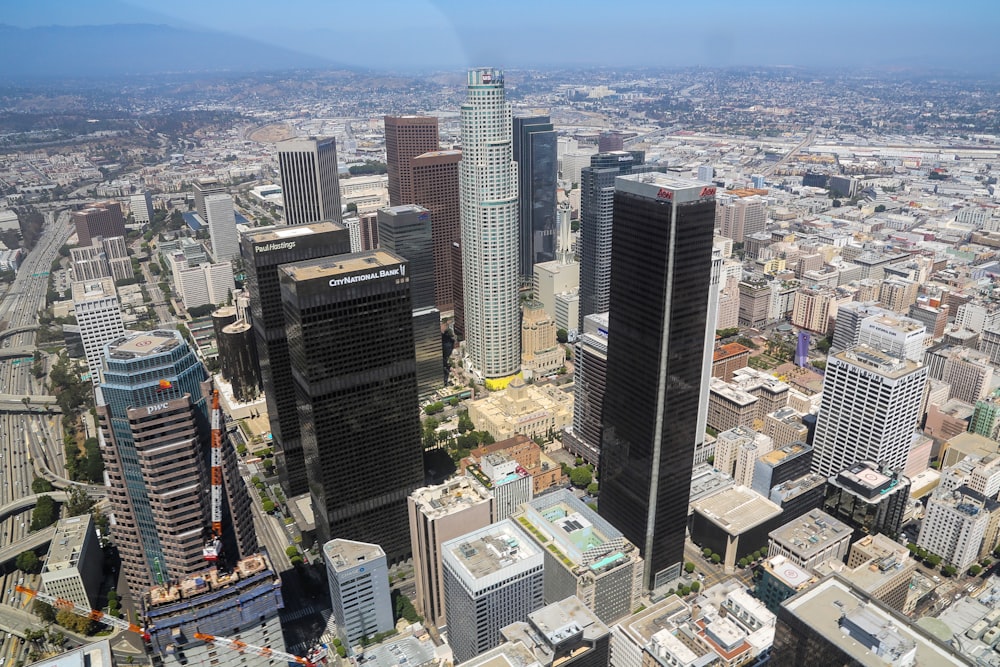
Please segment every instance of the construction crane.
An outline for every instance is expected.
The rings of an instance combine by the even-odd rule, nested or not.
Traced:
[[[249,652],[265,658],[276,658],[297,663],[306,667],[317,667],[318,663],[326,657],[327,653],[325,646],[316,646],[309,654],[309,658],[305,658],[281,651],[274,650],[267,647],[261,647],[248,644],[238,640],[195,632],[194,637],[205,642],[221,644],[240,652]]]
[[[97,622],[140,635],[145,642],[150,640],[150,634],[143,628],[133,623],[105,614],[99,610],[91,609],[66,599],[57,597],[32,589],[17,584],[15,590],[30,597],[35,597],[51,605],[56,609],[69,611]]]
[[[219,400],[219,390],[213,390],[211,420],[211,528],[212,534],[202,551],[205,561],[214,562],[218,560],[221,552],[222,520],[222,488],[223,484],[222,465],[222,451],[221,412]]]

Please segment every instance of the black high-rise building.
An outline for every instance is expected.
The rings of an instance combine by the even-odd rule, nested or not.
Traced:
[[[399,562],[411,553],[406,498],[423,483],[422,449],[413,336],[410,277],[406,261],[384,249],[285,265],[280,270],[281,297],[287,323],[289,356],[299,409],[302,444],[319,541],[340,538],[380,544],[391,562]]]
[[[613,206],[616,177],[631,174],[634,166],[640,163],[632,153],[618,151],[598,154],[591,157],[591,165],[581,170],[580,236],[579,243],[580,276],[579,293],[579,330],[584,331],[584,318],[592,314],[609,312],[610,300]]]
[[[708,395],[710,368],[704,358],[714,333],[708,307],[713,280],[712,270],[715,188],[658,173],[623,176],[615,181],[611,299],[614,305],[609,315],[609,337],[606,390],[603,407],[600,514],[623,532],[640,550],[645,560],[644,583],[654,589],[678,575],[682,563],[694,451],[705,435],[699,424],[699,402]]]
[[[432,214],[424,207],[410,204],[385,208],[378,211],[378,227],[380,231],[380,247],[398,255],[407,261],[411,292],[417,370],[418,392],[421,397],[430,397],[443,386],[443,369],[440,313],[435,306],[435,277],[434,248],[432,234]]]
[[[290,227],[278,226],[252,229],[241,237],[241,253],[247,277],[246,282],[250,295],[250,315],[272,434],[276,465],[285,495],[292,497],[309,491],[301,447],[298,410],[289,359],[284,314],[282,309],[278,270],[281,264],[350,253],[350,232],[339,223],[321,222]]]
[[[513,157],[518,166],[519,195],[520,271],[521,278],[530,283],[533,278],[533,266],[537,263],[551,261],[556,258],[557,226],[556,198],[557,180],[557,135],[548,115],[528,117],[514,117],[513,122]]]

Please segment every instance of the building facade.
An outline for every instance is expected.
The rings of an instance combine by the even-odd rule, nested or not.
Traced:
[[[464,297],[464,318],[467,365],[479,378],[502,381],[520,370],[520,348],[518,195],[517,168],[512,151],[512,112],[504,94],[503,70],[484,68],[471,70],[468,75],[467,101],[461,106],[461,130],[463,154],[459,167],[461,212],[461,239]]]
[[[813,471],[829,477],[860,461],[875,461],[893,470],[904,470],[920,411],[927,371],[917,362],[899,359],[866,346],[857,347],[829,357],[824,379],[822,400],[813,443],[814,450]],[[873,400],[878,401],[878,410],[874,409]]]
[[[72,214],[72,220],[75,225],[79,246],[91,246],[95,237],[122,237],[126,236],[125,221],[119,202],[113,201],[92,204]]]
[[[280,286],[288,339],[289,358],[301,422],[301,441],[319,540],[342,538],[379,544],[392,564],[410,556],[406,498],[424,482],[409,278],[406,261],[382,249],[286,265],[280,268]]]
[[[520,250],[520,273],[523,283],[530,283],[533,278],[533,268],[536,263],[553,261],[556,257],[557,229],[556,200],[557,179],[558,175],[556,133],[548,116],[513,117],[513,158],[517,165],[519,206]]]
[[[584,330],[583,318],[594,313],[607,313],[610,307],[612,234],[614,218],[615,178],[631,173],[636,161],[632,154],[622,151],[594,155],[590,159],[590,166],[581,170],[580,231],[579,247],[580,274],[579,283],[580,315],[579,330]]]
[[[443,386],[445,370],[442,349],[440,313],[435,306],[435,276],[432,231],[433,224],[431,213],[425,208],[415,205],[403,205],[385,208],[378,212],[378,225],[380,232],[380,247],[406,259],[410,282],[413,313],[414,342],[417,371],[418,392],[421,397],[431,397]]]
[[[334,138],[298,138],[277,142],[279,168],[281,177],[285,219],[286,225],[296,225],[327,221],[341,222],[342,217],[336,142]]]
[[[433,116],[388,116],[384,116],[385,142],[387,162],[389,201],[389,206],[397,206],[407,204],[424,204],[416,197],[412,160],[419,155],[438,150],[439,144],[438,119]]]
[[[458,150],[428,152],[414,157],[411,161],[412,176],[415,201],[431,212],[432,224],[432,239],[434,251],[435,303],[441,313],[455,310],[455,293],[461,294],[462,290],[460,265],[457,272],[453,269],[452,245],[461,239],[461,213],[458,168],[463,153]]]
[[[235,211],[232,197],[227,194],[212,194],[205,197],[206,220],[208,224],[213,256],[216,262],[230,261],[238,257],[240,252],[238,233],[236,227]]]
[[[639,548],[645,560],[644,585],[653,588],[680,574],[694,451],[704,438],[704,421],[710,376],[714,323],[709,315],[710,292],[719,290],[712,282],[715,188],[655,173],[617,178],[615,191],[611,297],[615,308],[609,313],[609,326],[616,334],[609,342],[607,388],[604,398],[601,467],[602,494],[599,512]]]
[[[445,606],[449,621],[448,630],[449,642],[453,648],[456,665],[497,646],[502,640],[501,629],[515,622],[527,620],[529,614],[543,607],[543,553],[515,522],[509,519],[469,533],[444,543],[442,549]]]
[[[323,549],[332,606],[332,614],[335,620],[338,634],[345,647],[351,648],[363,639],[390,630],[394,627],[392,603],[390,594],[386,554],[379,545],[359,542],[343,539],[333,539],[324,544]]]
[[[104,345],[122,336],[125,331],[118,297],[112,278],[106,277],[95,281],[73,282],[72,293],[75,313],[90,373],[90,380],[96,386],[101,380]]]
[[[444,603],[442,545],[470,531],[486,527],[493,522],[493,497],[484,486],[467,477],[460,477],[438,486],[424,487],[414,492],[408,499],[408,512],[416,591],[415,606],[428,622],[439,628],[447,624]]]
[[[266,398],[275,453],[275,460],[284,493],[289,497],[307,493],[309,489],[301,443],[300,424],[290,362],[278,273],[279,267],[283,264],[350,253],[350,233],[342,226],[328,221],[291,228],[279,227],[256,228],[241,237],[241,255],[246,272],[246,287],[250,294],[250,320],[260,364],[261,379]]]

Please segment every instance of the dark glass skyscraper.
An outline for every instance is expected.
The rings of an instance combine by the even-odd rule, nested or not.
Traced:
[[[513,122],[513,157],[518,166],[519,191],[520,275],[529,283],[533,277],[533,267],[535,263],[553,261],[556,257],[557,224],[556,201],[557,175],[557,136],[548,116],[514,117]]]
[[[350,232],[338,223],[322,222],[291,227],[275,227],[257,228],[241,236],[241,252],[247,276],[247,287],[250,293],[250,314],[272,433],[276,464],[284,492],[289,498],[309,491],[302,453],[298,412],[288,353],[287,335],[281,301],[278,269],[281,264],[350,253]]]
[[[403,259],[383,249],[286,265],[280,268],[281,297],[287,324],[289,356],[299,408],[302,442],[318,537],[322,543],[334,537],[380,544],[391,563],[405,559],[410,551],[406,498],[423,483],[422,451],[408,264]]]
[[[443,367],[440,313],[435,306],[435,285],[434,252],[432,234],[432,215],[426,208],[414,205],[403,205],[378,210],[378,225],[380,232],[381,247],[407,260],[410,278],[418,390],[420,397],[431,397],[435,391],[443,386]]]
[[[613,206],[616,177],[631,173],[636,161],[632,153],[618,151],[591,156],[591,165],[581,170],[580,238],[579,243],[580,276],[579,295],[579,330],[584,331],[584,318],[590,314],[610,312],[610,300]]]
[[[698,427],[700,398],[706,396],[710,372],[705,362],[706,338],[712,325],[708,313],[712,276],[715,188],[658,173],[619,177],[615,183],[611,299],[614,305],[609,314],[609,338],[606,389],[603,407],[600,514],[621,530],[630,541],[638,545],[645,560],[644,583],[653,589],[679,574],[683,554],[694,446],[705,437]]]

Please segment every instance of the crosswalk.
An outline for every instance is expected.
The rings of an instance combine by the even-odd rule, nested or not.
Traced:
[[[311,604],[295,611],[287,613],[281,613],[280,616],[283,623],[289,623],[300,619],[306,616],[314,614],[317,610]]]

